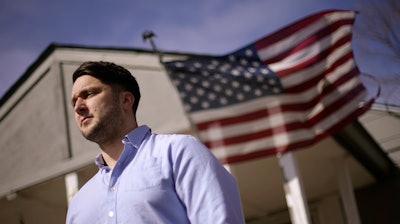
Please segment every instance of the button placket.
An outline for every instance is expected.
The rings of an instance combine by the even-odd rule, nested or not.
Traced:
[[[106,211],[107,213],[107,217],[108,221],[106,222],[116,224],[117,222],[117,216],[116,212],[117,212],[116,208],[117,204],[116,202],[117,200],[118,182],[119,181],[117,181],[114,186],[109,187],[108,197],[109,203],[108,211]]]

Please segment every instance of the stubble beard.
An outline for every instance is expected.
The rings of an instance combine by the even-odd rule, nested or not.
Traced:
[[[122,113],[117,103],[113,102],[113,104],[97,121],[85,130],[81,130],[82,135],[88,140],[96,143],[100,144],[111,141],[119,137],[120,137],[120,129],[122,124],[121,119]]]

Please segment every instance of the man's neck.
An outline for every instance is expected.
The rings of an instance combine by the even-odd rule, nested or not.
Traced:
[[[137,127],[137,125],[135,125],[125,131],[124,133],[127,133],[117,138],[107,142],[104,142],[100,144],[99,145],[102,151],[102,155],[104,160],[108,166],[109,166],[112,170],[120,157],[124,148],[124,145],[122,141],[125,136],[128,133]]]
[[[111,143],[99,145],[102,151],[102,156],[106,164],[112,169],[113,169],[121,154],[123,150],[124,146],[124,145],[121,138],[119,141]]]

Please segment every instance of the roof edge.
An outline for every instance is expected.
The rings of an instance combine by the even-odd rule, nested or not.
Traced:
[[[55,50],[57,45],[53,44],[50,44],[39,56],[26,70],[22,75],[5,93],[1,98],[0,101],[0,107],[4,106],[3,105],[16,91],[30,76],[35,69]]]
[[[142,48],[113,47],[89,46],[85,45],[73,44],[51,43],[37,58],[26,70],[22,75],[4,94],[0,99],[0,106],[1,108],[4,104],[17,90],[45,60],[57,49],[79,49],[100,50],[113,50],[129,52],[139,52],[144,53],[155,54],[155,51]],[[192,56],[203,57],[207,57],[214,56],[216,55],[199,54],[193,53],[189,53],[174,51],[161,51],[162,54],[172,55]]]
[[[372,137],[365,129],[359,121],[355,121],[348,125],[340,131],[333,135],[334,139],[348,151],[352,155],[378,180],[385,179],[391,177],[396,174],[399,170],[393,162],[388,156],[381,148]]]

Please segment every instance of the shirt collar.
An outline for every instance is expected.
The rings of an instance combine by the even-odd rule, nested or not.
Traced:
[[[95,163],[100,170],[107,169],[104,171],[108,171],[109,169],[109,167],[105,165],[105,162],[103,158],[101,153],[100,153],[96,156],[95,161]]]
[[[138,127],[129,132],[122,141],[125,144],[131,144],[134,148],[138,149],[145,138],[147,134],[151,132],[151,130],[148,126],[144,125],[142,125]],[[99,169],[106,168],[110,169],[106,166],[103,158],[101,153],[99,154],[98,154],[95,160],[95,164],[97,165]]]
[[[145,124],[134,129],[126,135],[124,139],[122,140],[124,144],[132,144],[134,148],[138,149],[142,143],[145,138],[147,134],[151,132],[151,129],[147,126]]]

